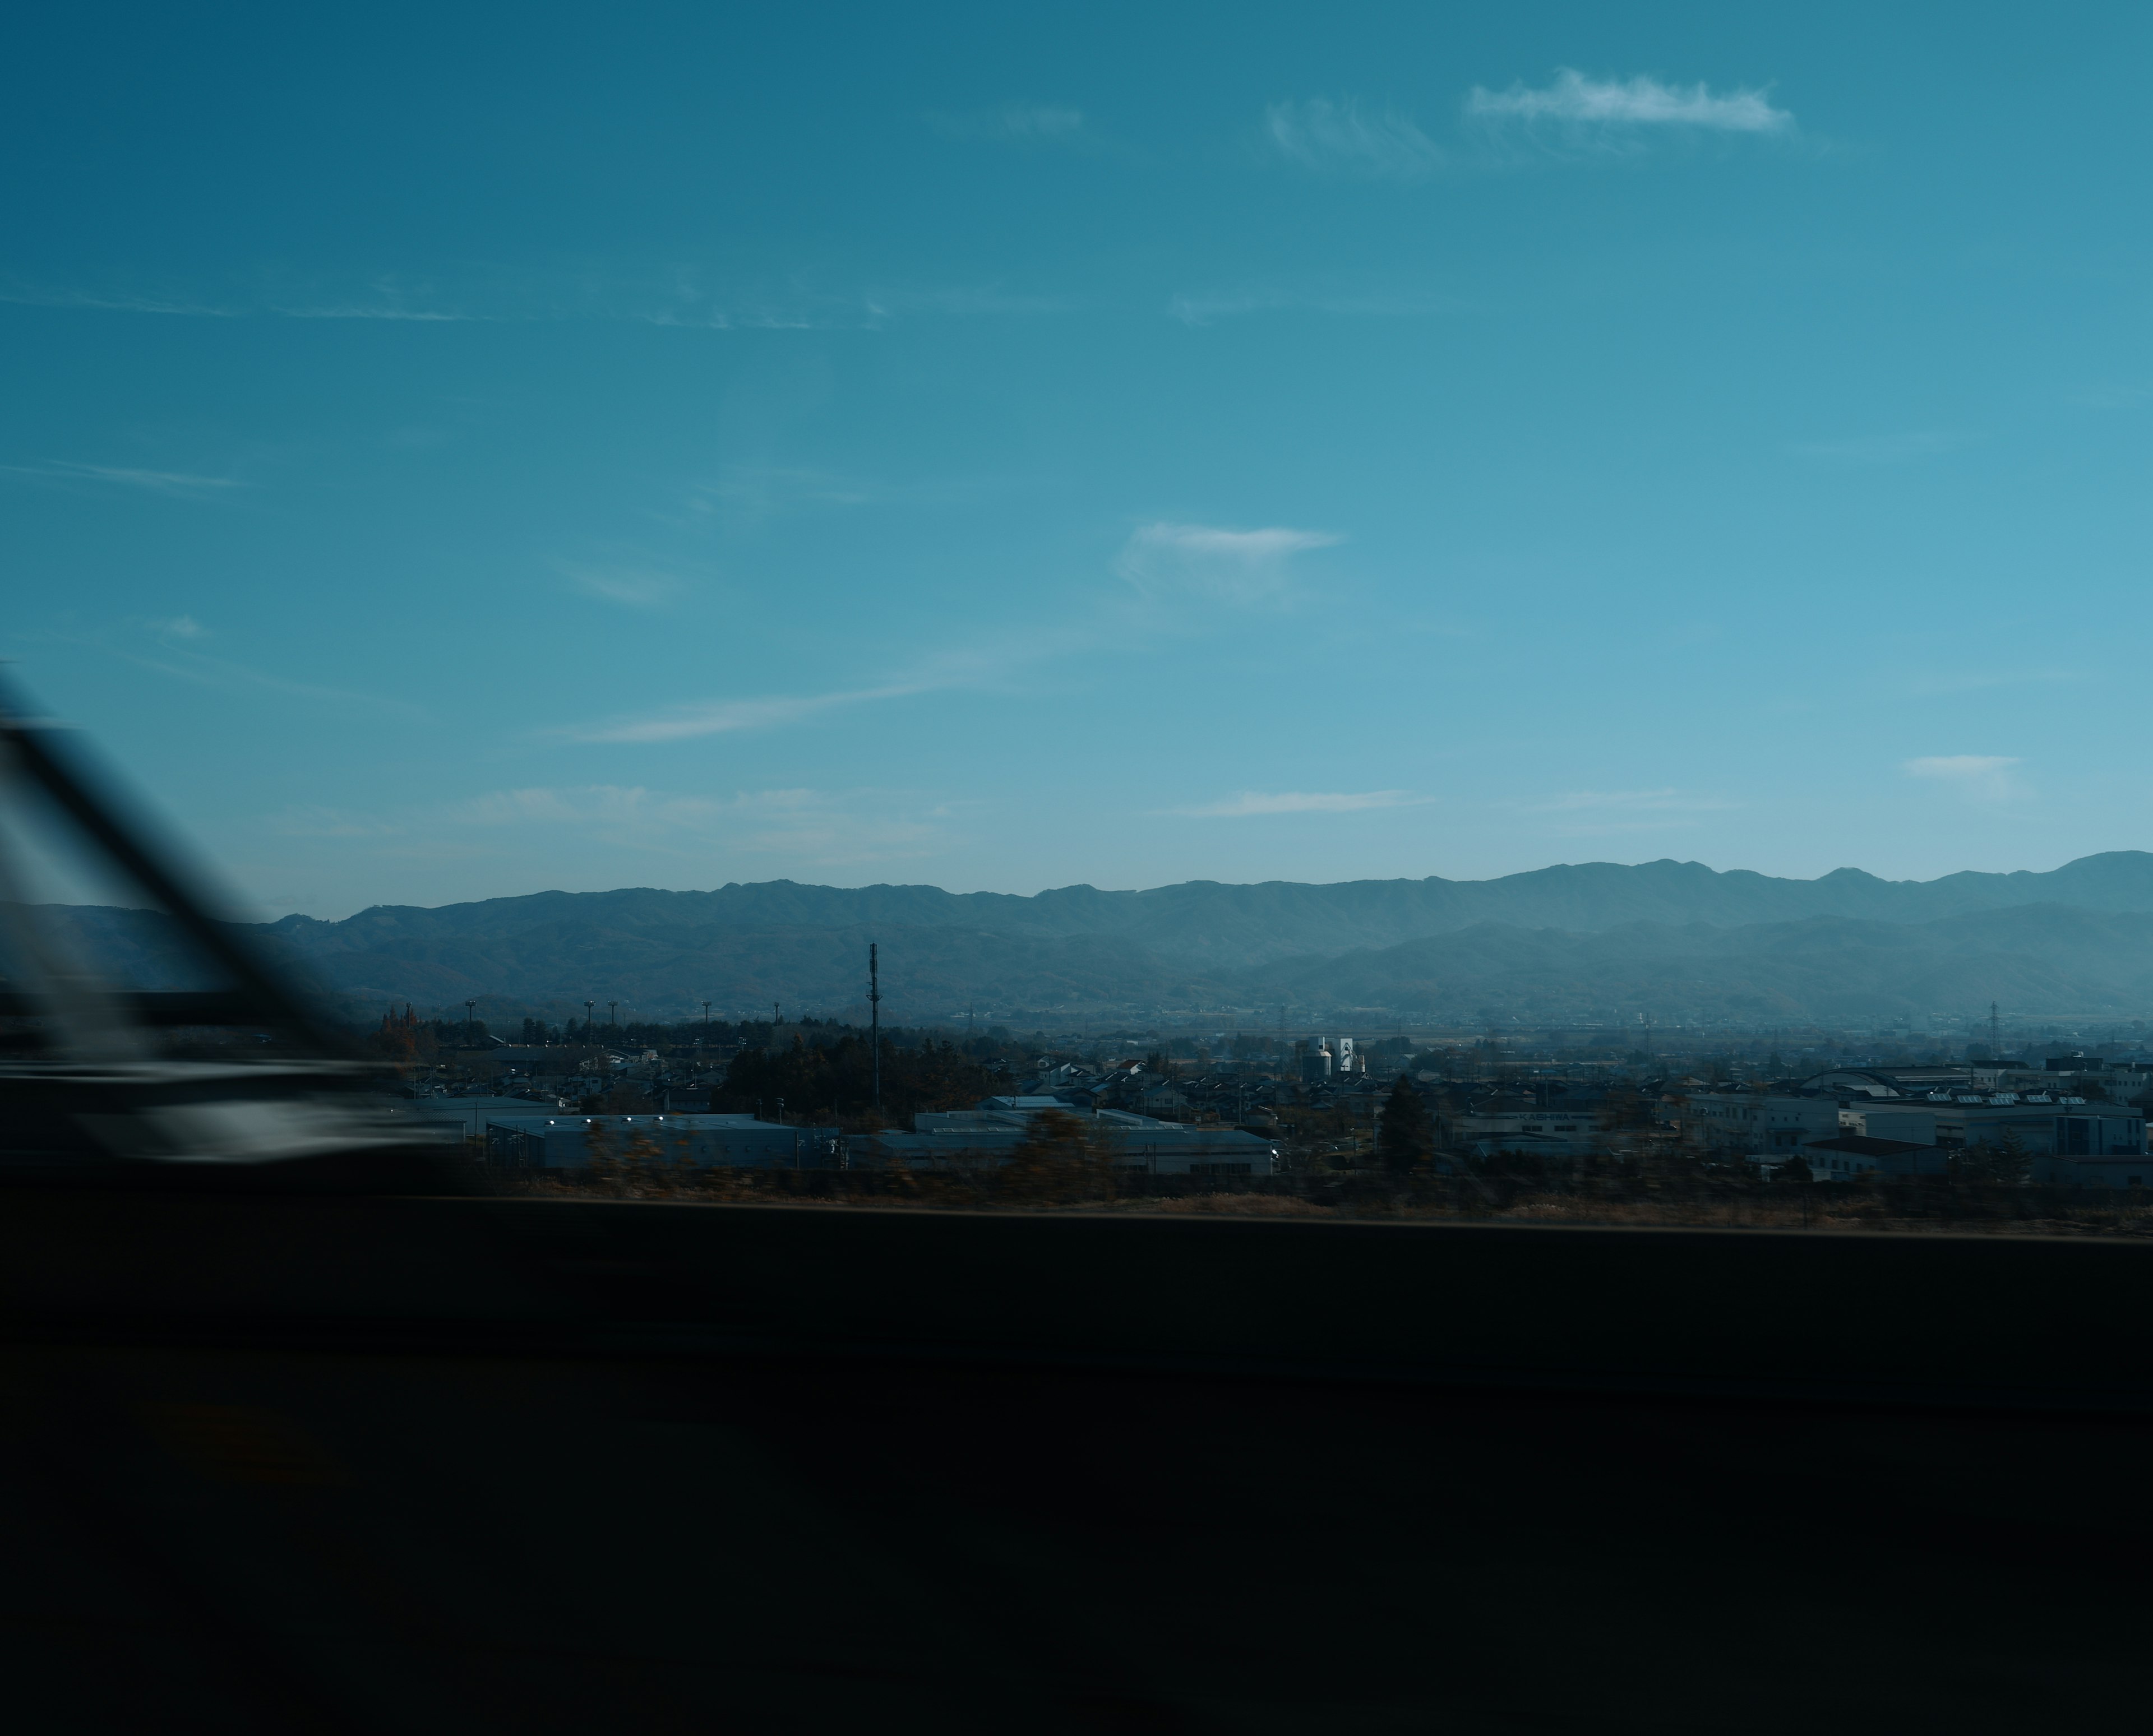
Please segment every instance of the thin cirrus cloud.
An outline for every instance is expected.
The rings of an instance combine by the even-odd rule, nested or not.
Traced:
[[[209,637],[209,630],[191,616],[184,614],[171,617],[135,617],[129,623],[166,641],[193,641]]]
[[[721,700],[676,708],[655,715],[620,719],[569,732],[573,739],[598,744],[654,744],[699,739],[720,734],[763,729],[806,720],[827,713],[879,702],[912,697],[950,683],[917,680],[871,688],[836,691],[819,694]]]
[[[394,284],[362,286],[349,293],[330,287],[316,298],[266,291],[216,302],[160,293],[106,292],[0,284],[0,304],[188,318],[390,322],[416,325],[620,322],[701,331],[873,331],[908,317],[1021,317],[1065,312],[1084,304],[1068,295],[1010,290],[990,283],[819,291],[793,282],[705,284],[705,272],[693,266],[624,272],[609,278],[531,277],[512,282],[477,272],[453,289],[454,305],[446,305],[432,290],[407,292]],[[1087,140],[1087,129],[1061,124],[1076,110],[1040,109],[999,119],[995,136]]]
[[[1261,286],[1221,291],[1183,292],[1170,298],[1167,310],[1169,317],[1191,327],[1206,326],[1219,319],[1277,312],[1310,312],[1343,317],[1414,317],[1452,311],[1460,305],[1456,300],[1426,292]]]
[[[808,468],[729,464],[721,468],[714,479],[692,485],[687,493],[688,510],[700,515],[722,514],[745,520],[760,520],[799,511],[874,505],[902,498],[902,492],[872,480]]]
[[[248,488],[253,485],[239,479],[136,468],[54,461],[36,465],[0,464],[0,473],[55,485],[105,485],[135,489],[176,498],[207,498],[228,490]]]
[[[220,304],[152,292],[81,291],[19,285],[0,287],[0,302],[18,306],[195,318],[230,319],[260,316],[304,320],[343,320],[460,322],[484,316],[414,304],[397,297],[371,301],[349,299],[321,303],[265,302],[245,305]]]
[[[1116,571],[1126,581],[1154,600],[1188,595],[1206,602],[1244,607],[1280,604],[1290,599],[1292,582],[1291,564],[1295,556],[1337,545],[1345,540],[1341,534],[1282,526],[1244,530],[1194,524],[1158,521],[1138,526],[1115,560]]]
[[[1360,792],[1244,792],[1214,803],[1163,811],[1185,817],[1228,818],[1315,813],[1351,813],[1425,805],[1434,799],[1397,789]]]
[[[1086,119],[1081,109],[1066,104],[1010,102],[985,110],[958,114],[938,113],[929,118],[935,129],[950,138],[1032,141],[1070,141],[1085,134]]]
[[[109,653],[132,665],[196,686],[231,692],[257,689],[313,702],[353,714],[384,713],[422,721],[428,715],[423,708],[401,698],[308,683],[202,653],[180,642],[203,637],[203,629],[181,617],[191,632],[176,623],[144,623],[165,642],[163,657],[145,657],[113,647]]]
[[[1443,150],[1409,119],[1386,111],[1369,109],[1353,99],[1342,102],[1318,98],[1270,104],[1265,114],[1265,133],[1270,149],[1277,155],[1306,169],[1381,178],[1415,179],[1434,174],[1445,166],[1448,158]]]
[[[860,707],[952,692],[1026,693],[1034,689],[1031,673],[1039,665],[1096,650],[1101,640],[1101,628],[1088,623],[1043,627],[945,647],[913,662],[893,679],[872,686],[842,688],[816,693],[710,699],[556,732],[569,739],[599,744],[643,744],[686,740],[777,728]]]
[[[589,566],[564,564],[559,569],[572,587],[586,596],[634,608],[656,609],[673,601],[686,589],[685,582],[670,572],[639,568],[613,566]]]
[[[1942,784],[1972,799],[1988,801],[2009,799],[2028,793],[2016,770],[2024,761],[2017,756],[1958,754],[1918,757],[1903,762],[1901,769],[1908,775]]]
[[[300,306],[272,306],[265,311],[272,314],[291,319],[334,321],[379,321],[431,323],[467,323],[482,317],[469,313],[435,308],[349,303],[313,307]]]
[[[1594,79],[1571,69],[1562,69],[1547,88],[1534,89],[1518,82],[1502,92],[1476,86],[1468,95],[1464,106],[1468,116],[1489,121],[1551,122],[1580,128],[1686,129],[1746,134],[1780,134],[1794,127],[1792,113],[1773,106],[1764,89],[1742,88],[1716,94],[1703,82],[1685,88],[1644,75],[1625,80]]]

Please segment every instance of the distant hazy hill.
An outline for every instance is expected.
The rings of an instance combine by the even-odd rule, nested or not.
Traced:
[[[1995,998],[2018,1013],[2153,1010],[2153,853],[2118,852],[2084,858],[2049,873],[1961,874],[1928,882],[1886,881],[1850,868],[1804,881],[1674,862],[1559,866],[1486,881],[1411,881],[1237,885],[1200,881],[1132,893],[1071,886],[1027,897],[888,886],[846,890],[776,881],[695,892],[549,893],[430,909],[379,906],[336,923],[293,916],[261,931],[268,943],[347,1003],[447,1005],[496,995],[560,1011],[593,997],[648,1015],[674,1016],[705,998],[729,1011],[779,1001],[797,1012],[858,1010],[867,942],[880,942],[890,1016],[937,1019],[974,1000],[984,1009],[1208,1005],[1388,1008],[1468,1018],[1516,1013],[1582,1019],[1616,1013],[1839,1019],[1977,1011]],[[158,921],[140,913],[82,908],[70,915],[83,946],[145,986],[176,985],[182,973]]]
[[[440,907],[378,906],[337,924],[290,916],[276,926],[308,952],[365,949],[389,940],[500,938],[562,922],[618,932],[878,926],[959,928],[1045,936],[1112,935],[1163,952],[1223,959],[1237,967],[1299,952],[1333,952],[1354,946],[1385,945],[1490,921],[1590,932],[1638,921],[1736,926],[1826,916],[1906,923],[2013,906],[2053,904],[2112,912],[2153,911],[2153,854],[2133,851],[2089,855],[2049,873],[1958,874],[1932,881],[1886,881],[1852,868],[1803,881],[1664,860],[1634,866],[1606,864],[1564,865],[1484,881],[1377,881],[1331,884],[1191,882],[1143,891],[1104,892],[1083,885],[1034,895],[952,894],[931,886],[816,887],[786,881],[728,886],[706,893],[633,889],[604,893],[549,893]]]
[[[1488,924],[1390,948],[1359,951],[1330,960],[1296,960],[1255,973],[1271,998],[1316,1005],[1382,1007],[1467,1019],[1513,1014],[1583,1021],[1610,1012],[1697,1013],[1747,1021],[1847,1020],[1977,1013],[1994,999],[2018,1013],[2059,1012],[2137,1014],[2153,1008],[2153,915],[2113,915],[2052,905],[1973,913],[1923,924],[1895,924],[1830,917],[1731,927],[1639,923],[1589,934]]]
[[[1930,882],[1888,881],[1850,868],[1806,881],[1674,862],[1562,865],[1485,881],[1414,881],[1234,885],[1200,881],[1132,893],[1071,886],[1028,897],[886,886],[845,890],[779,881],[693,892],[550,893],[430,909],[380,906],[337,923],[290,916],[267,931],[328,986],[353,997],[441,1004],[481,993],[557,1003],[614,999],[652,1013],[709,999],[725,1008],[780,999],[793,1008],[837,1009],[858,1001],[866,942],[883,943],[885,990],[914,1017],[939,1016],[965,1001],[1026,1008],[1216,1003],[1385,1006],[1461,1014],[1506,1009],[1580,1017],[1610,1008],[1794,1018],[1918,1014],[2003,1000],[2021,1012],[2153,1008],[2153,853],[2088,856],[2049,873],[1959,874]]]

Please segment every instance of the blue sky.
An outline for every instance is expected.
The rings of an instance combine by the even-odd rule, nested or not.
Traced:
[[[2029,868],[2142,844],[2153,381],[2143,8],[1157,6],[48,9],[8,27],[0,261],[0,547],[10,600],[1,648],[50,708],[87,728],[269,914],[568,889],[774,879],[977,888],[1501,873],[1565,860],[1680,858],[1794,875]]]

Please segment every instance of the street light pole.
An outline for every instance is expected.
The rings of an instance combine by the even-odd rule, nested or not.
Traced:
[[[881,1117],[878,1014],[879,1003],[878,944],[870,943],[870,985],[868,997],[871,1013],[871,1048],[873,1064],[873,1107],[878,1122]]]

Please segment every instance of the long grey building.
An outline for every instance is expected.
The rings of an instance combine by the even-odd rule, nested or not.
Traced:
[[[1238,1129],[1163,1121],[1122,1110],[1073,1111],[1058,1099],[988,1099],[975,1110],[918,1114],[911,1132],[892,1129],[847,1140],[850,1162],[863,1167],[884,1166],[893,1161],[919,1169],[1000,1165],[1031,1134],[1034,1117],[1050,1109],[1066,1114],[1109,1150],[1115,1166],[1164,1175],[1273,1175],[1277,1170],[1277,1148],[1270,1141]]]
[[[782,1126],[744,1114],[650,1114],[494,1116],[486,1124],[487,1160],[517,1169],[586,1170],[603,1160],[639,1157],[647,1161],[713,1166],[812,1169],[839,1167],[842,1161],[842,1143],[837,1127]]]

